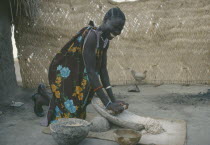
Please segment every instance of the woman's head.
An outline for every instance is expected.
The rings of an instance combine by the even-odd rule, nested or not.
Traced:
[[[103,31],[105,35],[105,37],[106,37],[110,40],[114,38],[115,36],[120,35],[125,23],[125,17],[124,13],[119,9],[121,8],[115,7],[117,8],[113,8],[108,11],[105,15],[104,19],[103,20]]]
[[[125,21],[126,20],[125,17],[124,13],[120,10],[121,9],[117,7],[115,8],[111,8],[105,15],[103,20],[104,24],[106,21],[111,19],[112,18],[120,18]]]

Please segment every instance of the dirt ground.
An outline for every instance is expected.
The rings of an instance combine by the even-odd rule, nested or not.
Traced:
[[[139,86],[141,91],[140,93],[128,92],[128,88],[131,86],[117,86],[113,87],[113,90],[116,95],[118,99],[127,101],[130,105],[128,110],[142,116],[146,116],[162,118],[179,119],[186,120],[187,124],[187,145],[210,145],[210,140],[209,136],[210,132],[210,86],[204,85],[191,86],[171,85],[162,85],[158,87],[155,87],[151,85],[142,85],[144,86]],[[0,116],[0,145],[56,145],[55,141],[53,140],[52,136],[41,133],[42,127],[38,124],[42,118],[37,118],[33,112],[33,103],[31,97],[35,90],[29,89],[24,89],[20,88],[13,96],[6,100],[2,100],[0,103],[0,111],[4,112]],[[86,139],[79,144],[81,145],[117,145],[117,143],[113,142],[96,139]],[[24,105],[18,108],[16,107],[10,107],[11,101],[17,101],[24,102]],[[90,104],[88,107],[88,112],[96,113]],[[45,107],[45,111],[48,109]]]

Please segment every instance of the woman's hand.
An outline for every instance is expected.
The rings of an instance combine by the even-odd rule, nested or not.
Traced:
[[[128,109],[129,104],[124,102],[124,101],[117,100],[113,103],[121,104],[120,105],[124,107],[124,109]]]
[[[112,111],[115,113],[113,114],[118,114],[124,111],[124,107],[121,105],[117,103],[110,103],[107,107],[107,109]]]

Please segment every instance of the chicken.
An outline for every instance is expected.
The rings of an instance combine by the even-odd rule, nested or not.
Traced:
[[[135,80],[139,83],[143,81],[146,77],[147,70],[146,72],[146,69],[143,73],[137,72],[133,70],[131,70],[131,73]]]
[[[132,75],[136,82],[135,85],[136,88],[131,90],[135,90],[135,92],[140,92],[140,88],[139,90],[138,85],[139,84],[146,78],[146,75],[147,71],[145,70],[142,74],[141,72],[137,72],[129,68],[129,70],[130,70]]]

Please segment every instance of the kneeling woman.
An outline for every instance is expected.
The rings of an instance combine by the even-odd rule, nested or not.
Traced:
[[[123,105],[126,105],[128,108],[128,104],[122,101],[116,101],[114,96],[110,85],[109,78],[107,70],[107,52],[109,45],[109,41],[113,39],[115,36],[120,35],[125,23],[125,16],[122,11],[118,8],[111,8],[106,14],[103,20],[102,25],[98,27],[94,27],[93,21],[89,26],[82,29],[68,42],[54,58],[51,63],[49,70],[49,81],[53,96],[51,100],[47,116],[47,125],[58,120],[60,118],[78,118],[85,119],[86,115],[86,107],[90,102],[95,92],[106,107],[106,108],[115,112],[116,113],[120,113],[124,110]],[[104,92],[102,88],[106,88],[105,89],[108,95],[108,97]],[[101,86],[100,79],[102,83]]]

